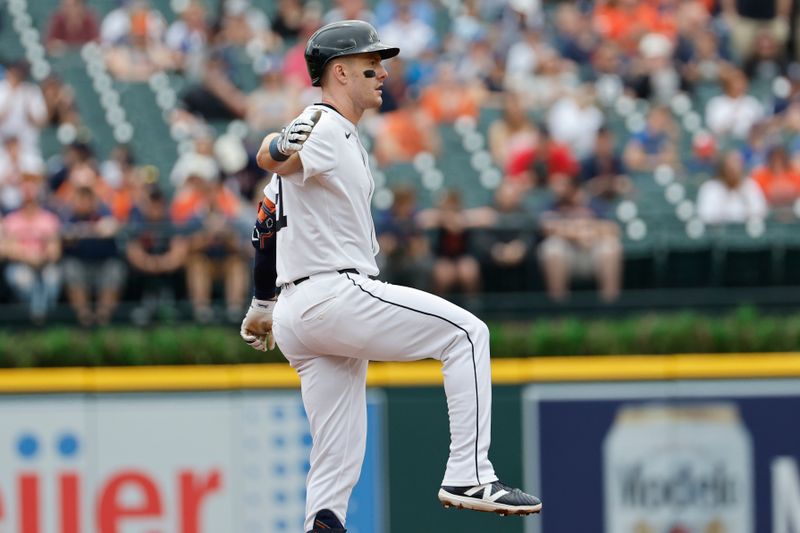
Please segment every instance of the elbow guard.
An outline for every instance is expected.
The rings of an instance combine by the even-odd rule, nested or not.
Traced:
[[[267,300],[275,297],[277,272],[276,267],[276,234],[277,230],[275,204],[266,197],[259,205],[258,216],[252,232],[251,241],[255,249],[255,256],[253,273],[254,295],[256,299]]]

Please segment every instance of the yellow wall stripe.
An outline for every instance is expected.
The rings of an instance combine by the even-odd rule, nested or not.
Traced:
[[[494,384],[514,384],[563,381],[605,381],[800,377],[800,353],[771,353],[767,354],[732,354],[722,355],[700,354],[641,356],[552,357],[497,359],[492,362]],[[296,374],[288,364],[270,364],[201,366],[123,367],[44,369],[0,369],[0,393],[161,391],[258,389],[263,388],[295,388],[300,384]],[[378,387],[441,385],[441,363],[430,360],[407,363],[370,363],[367,384]]]

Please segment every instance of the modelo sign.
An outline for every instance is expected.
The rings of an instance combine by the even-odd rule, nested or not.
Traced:
[[[212,393],[204,394],[0,397],[0,533],[265,533],[303,530],[304,484],[311,441],[298,393]],[[382,477],[367,469],[364,482],[357,487],[350,505],[362,510],[352,518],[352,531],[382,531],[382,505],[376,504],[382,490]],[[377,414],[377,403],[370,403],[369,413]],[[373,447],[380,444],[373,433]]]
[[[605,531],[639,533],[687,533],[692,532],[717,533],[753,530],[753,488],[752,448],[749,434],[743,426],[736,406],[731,404],[713,404],[663,405],[646,403],[627,405],[619,409],[603,445],[603,467],[605,507]]]
[[[540,520],[526,521],[526,532],[569,533],[588,531],[611,533],[800,533],[800,477],[797,466],[800,455],[800,431],[797,424],[800,407],[800,380],[752,381],[683,381],[653,383],[533,385],[524,392],[524,405],[526,487],[543,497],[544,509]]]

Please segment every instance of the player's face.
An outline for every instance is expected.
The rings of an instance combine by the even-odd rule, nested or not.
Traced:
[[[382,89],[384,81],[388,77],[388,73],[382,64],[380,54],[376,53],[371,53],[367,54],[361,54],[353,57],[352,67],[354,72],[353,99],[364,109],[380,107],[382,103]],[[369,71],[374,71],[374,77],[369,77]]]

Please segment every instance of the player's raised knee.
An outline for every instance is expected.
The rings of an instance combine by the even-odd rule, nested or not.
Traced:
[[[477,346],[485,343],[488,344],[490,334],[489,329],[486,323],[478,318],[473,316],[467,328],[468,333],[473,343]]]

